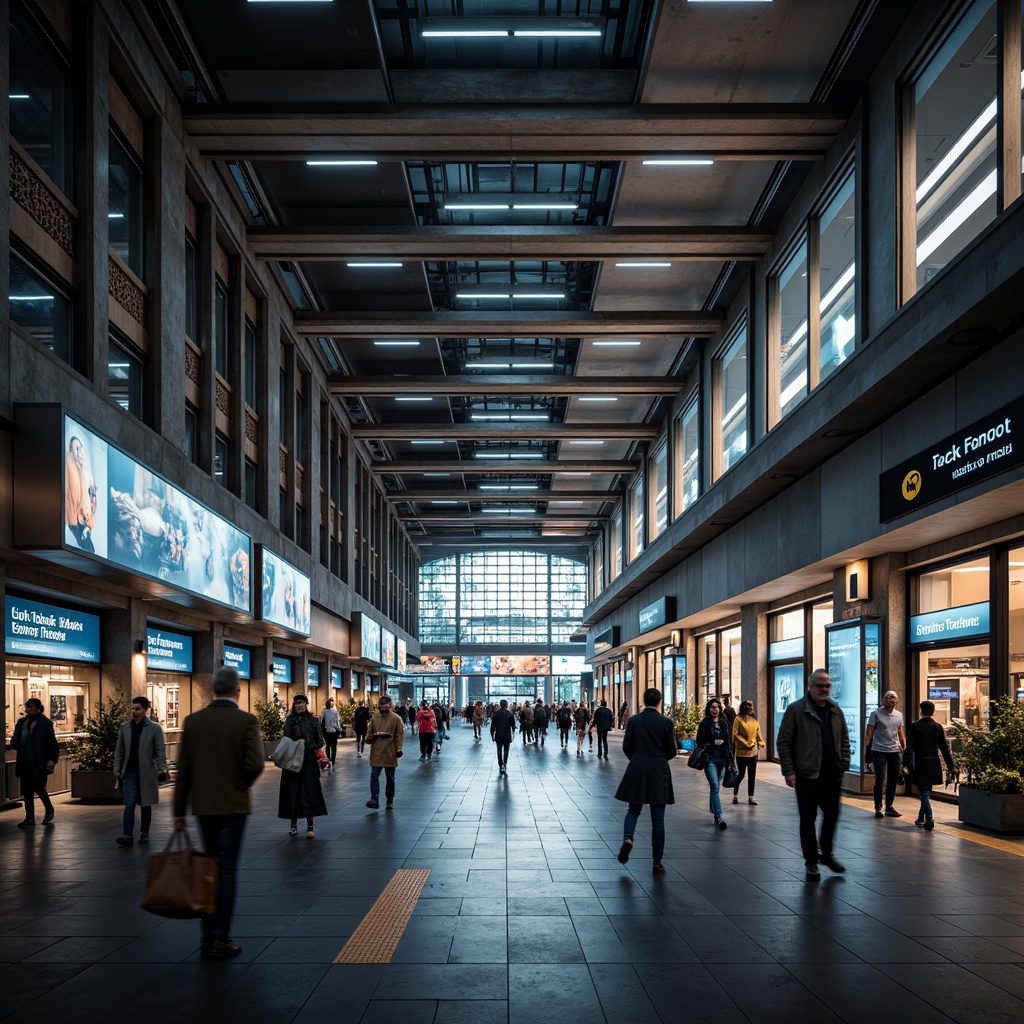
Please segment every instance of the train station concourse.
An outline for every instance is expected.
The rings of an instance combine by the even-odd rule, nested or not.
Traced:
[[[1024,694],[1024,0],[0,0],[0,74],[8,88],[0,162],[8,303],[0,309],[0,579],[5,621],[0,788],[0,1019],[106,1020],[132,1012],[158,1019],[298,1020],[334,1013],[357,1022],[547,1019],[780,1021],[1021,1020],[1024,995],[1024,760],[1011,730]],[[237,707],[256,716],[265,757],[239,859],[237,954],[226,964],[201,957],[194,925],[138,911],[147,851],[118,839],[117,740],[159,726],[167,768],[154,812],[154,850],[167,839],[187,720],[210,705],[225,668],[238,671]],[[848,871],[807,879],[779,733],[819,668],[830,676],[823,715],[844,732],[836,855]],[[622,866],[622,730],[654,687],[677,740],[664,875],[652,877],[646,817]],[[327,811],[312,840],[281,834],[274,749],[295,699],[341,735],[336,771],[319,776]],[[725,803],[728,830],[711,831],[706,777],[685,767],[704,708],[716,696],[730,717],[747,703],[759,729],[757,805]],[[424,703],[452,716],[440,756],[401,762],[395,810],[367,808],[369,766],[353,747],[353,729],[387,697],[407,717]],[[500,702],[613,711],[609,758],[558,744],[514,749],[500,780],[487,725]],[[919,778],[886,789],[921,705],[951,746],[957,784],[935,785],[933,829],[917,828]],[[52,820],[30,824],[39,786],[55,800]]]

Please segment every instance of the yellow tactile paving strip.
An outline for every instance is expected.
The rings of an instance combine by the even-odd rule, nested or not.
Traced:
[[[333,964],[356,964],[389,963],[406,928],[412,913],[430,873],[430,869],[402,869],[397,871],[334,960]]]

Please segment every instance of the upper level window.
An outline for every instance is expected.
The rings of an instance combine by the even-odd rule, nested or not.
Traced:
[[[215,311],[215,369],[222,379],[230,383],[231,352],[230,339],[230,321],[228,295],[225,287],[217,280],[215,287],[214,307]]]
[[[198,267],[196,247],[194,242],[186,237],[185,250],[185,333],[193,342],[197,342],[198,320]]]
[[[663,442],[655,451],[648,464],[649,481],[648,490],[650,505],[648,512],[650,523],[650,539],[652,540],[666,529],[668,521],[668,472],[667,443]]]
[[[10,11],[10,61],[9,96],[10,134],[58,188],[70,196],[72,185],[72,151],[71,138],[72,116],[70,68],[58,49],[21,0],[13,0]]]
[[[922,69],[913,86],[913,131],[915,169],[916,287],[921,288],[991,222],[1000,210],[997,198],[997,127],[999,108],[997,6],[994,0],[978,0],[968,5],[943,44]],[[1020,83],[1014,89],[1019,96]]]
[[[70,364],[73,360],[72,303],[49,279],[11,252],[9,268],[9,319],[60,359]]]
[[[633,560],[644,550],[645,540],[644,480],[642,474],[637,476],[630,491],[629,513],[631,517],[631,527],[629,535],[629,560]]]
[[[698,401],[696,396],[687,406],[676,422],[675,448],[676,452],[676,513],[679,514],[696,501],[700,488],[700,453],[699,442]]]
[[[818,221],[818,264],[817,271],[819,301],[820,375],[822,381],[852,354],[856,336],[856,241],[855,218],[855,175],[852,168],[826,205]]]
[[[109,140],[109,181],[108,206],[109,245],[114,252],[140,279],[144,279],[144,212],[142,170],[126,144],[122,143],[117,133],[111,130]]]
[[[111,398],[124,409],[139,419],[143,419],[143,360],[133,347],[112,335],[109,340],[108,357],[108,392]]]
[[[244,399],[246,404],[255,411],[259,410],[258,395],[257,331],[255,327],[250,321],[246,319],[244,335]]]
[[[725,472],[746,453],[748,446],[747,418],[748,410],[747,327],[745,320],[736,330],[717,361],[717,377],[720,389],[719,395],[721,414],[719,426],[721,441],[721,471]]]
[[[780,416],[785,416],[808,392],[808,263],[807,240],[805,235],[776,279],[779,315],[779,347],[780,369],[779,398]]]
[[[623,515],[621,505],[612,518],[610,525],[610,543],[611,551],[610,580],[621,574],[623,567],[623,546],[622,529]]]

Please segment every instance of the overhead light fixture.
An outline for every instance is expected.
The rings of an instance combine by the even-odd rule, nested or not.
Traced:
[[[503,422],[526,421],[542,421],[546,422],[550,421],[550,415],[546,413],[471,413],[470,418],[473,421],[492,421]]]
[[[565,294],[561,292],[557,293],[513,293],[511,296],[512,299],[533,300],[560,300],[565,298]]]
[[[994,169],[960,202],[918,246],[916,262],[918,267],[981,207],[997,190],[997,171]]]
[[[421,30],[421,38],[507,38],[510,34],[508,29],[480,30],[450,29],[438,29],[434,30]]]
[[[449,477],[453,474],[446,472],[423,472],[421,475],[425,477]]]
[[[431,505],[454,505],[458,504],[458,500],[431,500]]]
[[[442,439],[433,439],[429,440],[419,439],[412,439],[410,444],[417,445],[442,445],[446,443],[446,441]]]
[[[457,211],[457,210],[472,211],[502,211],[510,209],[509,204],[505,203],[470,203],[455,202],[443,204],[443,209]]]
[[[588,477],[592,475],[590,471],[564,471],[560,474],[564,476],[583,477]]]
[[[577,400],[580,402],[588,402],[601,403],[618,402],[618,396],[577,396]]]
[[[559,500],[551,500],[548,504],[552,504],[566,506],[583,506],[583,500]]]
[[[508,484],[498,485],[480,484],[478,490],[498,491],[521,490],[537,490],[539,485],[533,484]]]
[[[514,30],[511,34],[515,37],[535,37],[543,38],[547,37],[564,38],[602,38],[602,31],[595,29],[555,29],[553,30]]]
[[[374,346],[379,347],[418,347],[421,343],[417,340],[374,340]]]
[[[665,268],[673,266],[670,261],[622,261],[614,263],[616,267],[629,268]]]
[[[642,344],[640,340],[631,340],[603,341],[597,340],[592,342],[593,347],[638,347]]]
[[[598,446],[606,444],[604,440],[575,439],[569,441],[569,445],[592,446]]]
[[[506,292],[499,293],[495,292],[456,292],[456,299],[500,300],[508,300],[510,297],[510,293]]]
[[[21,100],[30,99],[30,94],[26,93],[9,93],[9,100]]]
[[[464,364],[465,368],[470,369],[495,369],[502,370],[510,368],[515,369],[551,369],[555,366],[553,362],[517,362],[513,361],[503,362],[492,362],[472,361]]]
[[[547,457],[542,453],[518,452],[475,452],[473,458],[484,460],[493,459],[544,459]]]
[[[667,158],[647,158],[642,161],[643,165],[648,166],[710,166],[714,164],[714,160],[710,158],[686,157],[679,157]]]
[[[378,166],[378,161],[374,159],[354,158],[315,158],[306,160],[306,165],[313,167],[343,167]]]
[[[55,296],[48,294],[39,294],[31,295],[9,295],[9,302],[31,302],[52,301]]]
[[[513,203],[511,208],[514,210],[560,210],[573,211],[579,209],[579,204],[574,202],[552,202],[548,203],[536,202],[530,203]]]
[[[354,262],[347,262],[345,265],[351,268],[401,268],[404,264],[400,262],[372,261],[358,261]]]
[[[108,212],[108,219],[123,219],[125,215],[121,212]]]
[[[433,402],[433,396],[424,396],[404,395],[402,396],[395,396],[394,399],[397,402]]]

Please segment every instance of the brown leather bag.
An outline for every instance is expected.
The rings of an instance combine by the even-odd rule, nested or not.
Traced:
[[[217,876],[216,858],[199,852],[194,848],[187,831],[179,832],[175,831],[171,835],[163,851],[149,857],[146,885],[140,905],[142,909],[168,918],[192,918],[214,913]]]

